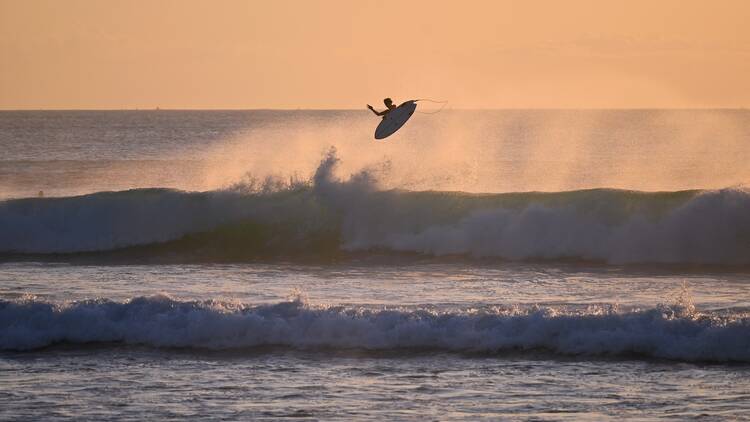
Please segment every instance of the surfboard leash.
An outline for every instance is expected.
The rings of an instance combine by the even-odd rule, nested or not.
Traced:
[[[443,109],[448,103],[448,101],[438,101],[430,99],[418,99],[414,102],[421,101],[425,101],[433,103],[442,104],[440,108],[438,110],[430,112],[418,111],[419,110],[415,111],[418,113],[425,114],[435,114],[443,110]]]

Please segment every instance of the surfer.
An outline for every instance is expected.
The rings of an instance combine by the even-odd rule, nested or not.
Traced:
[[[397,108],[398,107],[393,104],[393,101],[389,98],[385,98],[383,102],[387,108],[387,109],[381,112],[376,111],[371,105],[367,104],[367,107],[374,113],[378,116],[383,116],[383,118],[391,111]]]

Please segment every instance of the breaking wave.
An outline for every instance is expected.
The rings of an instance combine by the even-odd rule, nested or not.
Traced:
[[[540,350],[563,355],[637,356],[688,361],[750,362],[750,320],[746,315],[733,317],[702,314],[689,307],[661,305],[652,309],[622,312],[611,306],[589,307],[585,309],[496,307],[478,310],[437,311],[429,308],[370,309],[365,307],[311,306],[299,300],[258,306],[212,300],[200,301],[180,301],[163,296],[137,297],[123,303],[102,299],[60,304],[27,298],[15,301],[0,300],[0,350],[30,350],[61,343],[72,345],[107,343],[218,350],[273,346],[289,347],[297,349],[355,349],[376,350],[425,349],[465,353],[494,353],[508,351]]]
[[[613,263],[646,263],[750,265],[750,192],[743,189],[651,193],[605,189],[550,193],[473,194],[457,192],[379,190],[372,172],[364,171],[343,181],[334,175],[338,160],[331,150],[308,183],[238,185],[226,190],[207,192],[187,192],[165,189],[143,189],[61,198],[30,198],[0,202],[0,254],[6,257],[33,254],[102,254],[157,258],[221,260],[269,259],[311,256],[336,259],[352,254],[395,253],[517,260],[550,259],[572,259]]]

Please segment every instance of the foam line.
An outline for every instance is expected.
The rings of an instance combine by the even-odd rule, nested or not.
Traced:
[[[611,307],[590,307],[586,309],[500,307],[482,310],[458,310],[439,312],[425,308],[382,310],[354,307],[308,305],[298,300],[262,306],[253,306],[213,300],[197,301],[180,301],[164,296],[152,296],[117,302],[102,299],[63,304],[34,300],[0,301],[0,350],[30,350],[64,342],[69,344],[114,343],[146,345],[156,347],[202,348],[219,350],[265,346],[285,346],[303,350],[320,348],[381,350],[432,349],[450,352],[490,352],[542,350],[561,355],[614,356],[638,356],[689,361],[750,362],[750,320],[745,316],[721,317],[698,313],[680,306],[662,306],[641,311],[620,312]]]

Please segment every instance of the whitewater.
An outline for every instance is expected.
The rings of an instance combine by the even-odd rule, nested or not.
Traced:
[[[750,114],[742,110],[563,110],[443,111],[438,118],[418,115],[387,143],[371,141],[372,116],[354,111],[258,111],[0,112],[0,318],[0,420],[71,419],[268,419],[380,420],[451,419],[476,420],[746,419],[750,405],[750,202],[747,137],[750,133]]]
[[[332,257],[345,252],[399,252],[439,256],[493,257],[513,260],[526,259],[572,259],[618,263],[646,263],[750,265],[750,193],[743,189],[653,193],[604,189],[551,193],[471,194],[456,192],[415,192],[400,190],[379,191],[372,175],[364,171],[342,182],[333,175],[339,160],[332,149],[327,154],[309,182],[259,187],[239,185],[227,190],[198,193],[161,189],[148,189],[101,193],[68,198],[7,200],[0,205],[0,253],[36,254],[100,252],[172,242],[159,249],[187,254],[199,249],[208,259],[231,259],[235,247],[261,256],[318,254]],[[234,239],[242,232],[244,239]]]
[[[0,302],[1,337],[0,348],[7,350],[28,350],[58,343],[77,344],[108,343],[140,344],[163,348],[168,347],[215,349],[253,348],[263,346],[284,346],[298,349],[431,350],[455,352],[494,353],[517,350],[540,350],[566,355],[593,355],[638,356],[693,361],[727,361],[750,362],[750,314],[727,317],[695,313],[681,305],[660,307],[642,312],[618,312],[611,306],[572,310],[534,307],[527,309],[497,307],[458,312],[443,312],[430,309],[378,309],[308,306],[299,299],[276,304],[251,307],[218,301],[180,302],[164,296],[134,298],[124,303],[101,300],[90,300],[64,305],[32,300]]]

